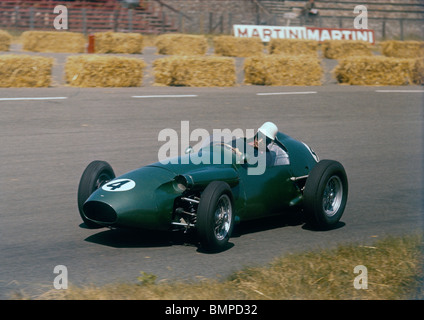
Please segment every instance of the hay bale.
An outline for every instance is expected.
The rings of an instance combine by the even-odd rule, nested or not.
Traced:
[[[245,79],[245,83],[249,84],[260,85],[282,86],[286,85],[290,86],[295,85],[300,85],[304,86],[313,85],[321,85],[321,80],[323,75],[323,71],[319,58],[310,55],[298,56],[274,55],[267,56],[246,58],[244,65]]]
[[[83,87],[132,87],[141,85],[143,76],[143,69],[146,65],[142,59],[114,56],[87,55],[68,56],[65,66],[65,70],[66,82],[72,86]]]
[[[214,53],[218,55],[224,56],[235,57],[245,57],[258,55],[263,54],[264,46],[262,42],[259,38],[245,38],[230,36],[217,36],[213,38],[214,48]]]
[[[269,43],[268,48],[270,54],[274,54],[297,55],[313,55],[317,56],[318,54],[319,42],[314,40],[294,39],[272,39]]]
[[[207,40],[205,36],[201,35],[172,34],[164,34],[157,37],[155,43],[156,48],[157,46],[157,53],[165,55],[204,55],[208,48]]]
[[[186,56],[173,56],[155,60],[153,64],[154,68],[155,83],[159,85],[174,86],[207,87],[216,87],[231,86],[235,85],[236,79],[235,64],[234,59],[225,57],[216,57],[210,56],[206,57]]]
[[[0,87],[48,87],[51,83],[51,72],[54,60],[53,58],[42,57],[38,56],[22,55],[8,54],[6,55],[0,55]]]
[[[419,59],[415,59],[415,62],[413,67],[412,76],[413,83],[420,85],[423,85],[424,83],[424,58],[417,58]]]
[[[94,33],[95,39],[95,53],[116,53],[137,54],[141,53],[143,48],[143,36],[138,33],[129,33],[107,32],[100,32]]]
[[[405,85],[414,83],[412,73],[415,61],[414,59],[405,59],[380,56],[374,56],[372,57],[347,57],[340,60],[338,65],[334,68],[333,72],[339,83],[355,85]]]
[[[337,59],[352,56],[369,56],[373,55],[372,50],[371,44],[366,41],[350,40],[327,40],[322,43],[321,47],[324,57],[330,59]]]
[[[170,86],[174,85],[175,78],[174,74],[174,70],[177,63],[178,58],[174,57],[169,57],[165,58],[156,59],[153,63],[154,74],[155,80],[155,85],[159,85]]]
[[[391,40],[389,41],[384,41],[380,43],[380,49],[383,55],[388,57],[407,58],[417,58],[424,57],[424,41],[399,41]]]
[[[85,50],[86,39],[82,33],[69,32],[50,31],[27,31],[22,33],[21,38],[24,50],[36,52],[44,52],[67,53],[83,53]]]
[[[9,51],[9,48],[12,40],[12,36],[7,32],[2,30],[0,30],[0,51]]]

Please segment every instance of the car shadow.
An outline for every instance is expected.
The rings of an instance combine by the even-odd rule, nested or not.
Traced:
[[[170,231],[156,231],[140,229],[131,229],[121,228],[119,229],[99,229],[101,231],[92,235],[84,239],[85,241],[115,248],[132,248],[155,247],[164,247],[176,245],[187,245],[194,246],[193,236],[189,234],[184,234],[184,232]]]
[[[84,239],[85,241],[115,248],[144,248],[153,247],[186,246],[197,247],[197,251],[203,253],[212,253],[203,250],[199,245],[199,241],[195,232],[171,231],[158,231],[139,229],[130,229],[123,228],[119,229],[99,229],[99,232],[92,235]],[[305,223],[303,217],[297,212],[288,212],[281,215],[253,220],[236,224],[231,237],[236,238],[248,234],[257,233],[269,230],[291,226],[302,226],[301,228],[305,230],[316,232],[329,230],[317,229]],[[331,230],[338,229],[345,226],[345,222],[338,222]],[[231,241],[221,252],[231,249],[234,245]],[[87,228],[83,222],[80,228]]]
[[[317,228],[309,224],[304,224],[302,227],[302,229],[310,231],[318,232],[322,232],[339,229],[345,226],[346,225],[344,222],[340,221],[338,221],[335,225],[327,228]]]
[[[267,217],[243,222],[236,225],[233,232],[233,237],[238,237],[247,234],[260,232],[290,226],[298,226],[304,224],[304,220],[301,214],[297,211],[291,211],[275,216]]]

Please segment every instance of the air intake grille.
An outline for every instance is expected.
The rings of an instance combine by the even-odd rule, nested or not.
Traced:
[[[96,201],[90,201],[85,203],[83,208],[85,216],[89,219],[98,222],[108,224],[113,224],[117,219],[117,215],[114,209],[108,205],[108,204]]]

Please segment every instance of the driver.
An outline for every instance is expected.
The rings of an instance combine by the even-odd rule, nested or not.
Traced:
[[[270,157],[267,156],[267,165],[274,166],[285,165],[289,164],[289,160],[288,155],[275,141],[278,131],[278,127],[274,123],[270,122],[265,122],[258,130],[254,138],[253,145],[258,150],[260,145],[262,150],[266,149],[265,150],[270,153]],[[265,143],[266,148],[267,149],[263,148]],[[261,135],[257,134],[261,132]]]

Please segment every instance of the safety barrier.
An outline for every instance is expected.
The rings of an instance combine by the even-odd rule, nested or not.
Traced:
[[[157,37],[155,44],[157,48],[158,54],[169,55],[204,55],[208,49],[208,45],[206,37],[202,35],[173,34],[164,34]]]
[[[143,73],[143,69],[146,65],[142,59],[117,56],[93,55],[75,55],[67,58],[65,69],[66,82],[71,86],[84,87],[136,87],[142,85]]]
[[[424,58],[417,58],[413,67],[412,76],[413,82],[418,85],[423,85],[424,83]]]
[[[373,54],[372,47],[369,42],[356,40],[327,40],[322,43],[321,47],[324,57],[330,59],[338,59],[350,56],[370,56]]]
[[[372,56],[370,57],[363,56],[359,57],[347,57],[339,60],[339,63],[333,71],[335,76],[339,83],[355,85],[370,85],[374,86],[391,85],[404,85],[413,84],[418,82],[418,75],[414,75],[416,68],[416,59],[405,59],[380,56]]]
[[[143,37],[141,34],[137,33],[100,32],[94,34],[94,51],[97,53],[119,53],[134,54],[141,53],[143,48]]]
[[[309,40],[287,39],[271,39],[268,45],[268,50],[270,54],[275,54],[298,55],[317,55],[319,47],[319,42],[314,40]]]
[[[245,79],[245,84],[279,86],[289,86],[300,85],[305,86],[322,84],[323,69],[318,58],[310,55],[291,56],[279,55],[269,55],[267,56],[246,58],[244,65]]]
[[[321,46],[324,58],[339,58],[339,64],[333,71],[334,76],[340,84],[367,85],[403,85],[424,83],[423,41],[384,41],[380,46],[383,54],[395,56],[389,57],[373,55],[369,44],[358,41],[349,41],[339,40],[324,42]],[[283,40],[269,43],[268,48],[271,54],[267,54],[258,48],[248,53],[260,52],[256,55],[244,58],[244,84],[277,86],[304,85],[321,85],[324,72],[317,51],[318,44],[314,41]],[[203,48],[199,56],[183,56],[175,54],[169,57],[156,59],[152,64],[156,85],[209,87],[232,86],[236,84],[235,58],[212,56],[204,54],[206,40],[204,36],[184,36],[176,34],[167,37],[181,40],[176,46],[189,48],[191,53],[196,52],[194,42],[198,43],[198,48]],[[136,58],[100,55],[70,55],[65,65],[66,83],[72,86],[91,87],[114,87],[141,86],[143,78],[143,71],[146,65],[142,59]],[[17,55],[2,55],[0,73],[1,87],[30,87],[51,86],[51,72],[54,59],[21,54]],[[26,32],[21,36],[24,50],[51,52],[57,51],[80,52],[86,46],[86,39],[82,34],[66,32]],[[143,36],[139,34],[122,34],[109,32],[95,34],[98,53],[142,53]],[[232,55],[244,55],[247,42],[233,42],[233,47],[227,45],[235,38],[220,37],[214,38],[215,54]],[[3,51],[9,50],[10,34],[0,32],[0,45]],[[396,55],[402,57],[422,57],[419,59],[411,59],[396,58]],[[171,46],[166,46],[166,52],[180,52],[177,50],[170,50]],[[220,42],[226,44],[228,48],[222,49]],[[300,55],[309,52],[313,55]],[[356,56],[344,57],[352,54]]]
[[[413,58],[424,57],[424,41],[399,41],[391,40],[389,41],[384,41],[380,43],[381,50],[382,54],[389,57],[408,58]]]
[[[155,81],[157,85],[174,86],[209,87],[217,87],[234,86],[236,82],[236,76],[235,63],[233,58],[225,57],[218,57],[208,56],[204,57],[188,56],[172,56],[155,60],[153,64],[154,68]]]
[[[4,55],[0,55],[0,87],[47,87],[51,85],[52,78],[51,73],[54,60],[53,58],[25,55],[8,54]]]
[[[27,51],[39,52],[74,53],[81,53],[85,52],[85,47],[86,41],[84,35],[80,33],[69,32],[51,31],[27,31],[23,32],[20,38],[23,46],[23,49]]]
[[[263,54],[264,50],[264,46],[259,38],[244,38],[229,36],[223,35],[225,36],[217,36],[213,38],[214,49],[214,53],[218,55],[232,57],[245,57]]]
[[[11,43],[12,37],[8,32],[1,30],[0,31],[0,51],[9,51],[9,48]]]

